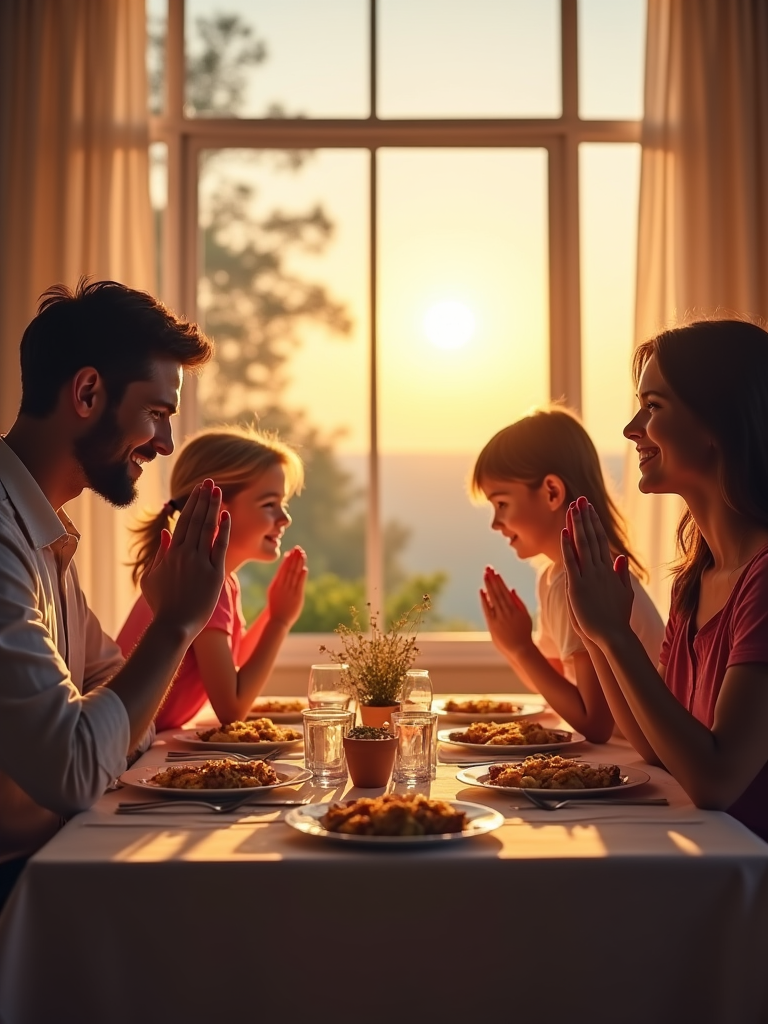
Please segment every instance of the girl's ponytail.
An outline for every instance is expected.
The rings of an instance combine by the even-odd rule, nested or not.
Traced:
[[[167,502],[158,514],[145,516],[138,526],[133,529],[135,536],[133,545],[132,582],[137,585],[143,575],[150,567],[160,546],[162,531],[166,529],[170,530],[172,521],[176,511],[174,507],[175,503]]]

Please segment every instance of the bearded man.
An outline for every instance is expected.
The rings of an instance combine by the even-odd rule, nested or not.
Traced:
[[[74,292],[60,285],[46,292],[21,341],[22,398],[18,418],[0,443],[0,905],[29,855],[49,839],[67,817],[92,805],[112,780],[124,770],[127,755],[147,731],[187,647],[209,619],[221,590],[229,528],[228,514],[220,512],[221,492],[207,480],[187,503],[172,538],[165,534],[157,559],[141,584],[156,615],[127,661],[102,630],[79,585],[73,558],[80,537],[62,507],[88,487],[119,508],[132,503],[143,464],[173,451],[171,417],[177,412],[184,371],[201,367],[211,356],[212,344],[197,326],[178,318],[151,296],[111,281],[81,282]]]

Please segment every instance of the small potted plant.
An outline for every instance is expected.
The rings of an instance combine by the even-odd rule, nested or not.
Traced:
[[[354,786],[361,788],[380,788],[386,786],[392,771],[396,751],[397,741],[389,732],[387,727],[358,726],[351,729],[343,739],[349,773]]]
[[[379,615],[370,613],[370,636],[363,633],[357,610],[351,607],[352,627],[340,624],[335,631],[340,638],[342,651],[336,652],[321,645],[320,651],[329,655],[333,662],[348,665],[348,679],[359,705],[363,724],[380,728],[384,722],[391,722],[391,714],[398,709],[401,690],[407,672],[412,666],[418,652],[415,645],[417,629],[423,616],[431,608],[429,595],[424,595],[422,601],[405,612],[385,632],[379,625]]]

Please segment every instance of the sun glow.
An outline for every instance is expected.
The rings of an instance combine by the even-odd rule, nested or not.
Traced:
[[[423,323],[425,334],[435,347],[444,350],[455,350],[460,348],[470,340],[475,332],[476,323],[474,315],[467,305],[458,301],[446,300],[435,304],[426,312]]]

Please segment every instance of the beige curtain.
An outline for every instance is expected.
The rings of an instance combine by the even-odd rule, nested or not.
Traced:
[[[648,0],[645,105],[639,220],[636,322],[636,340],[641,341],[688,316],[732,312],[768,318],[768,3],[764,0]],[[660,608],[667,611],[670,579],[665,567],[674,559],[674,534],[682,503],[673,496],[641,496],[635,487],[638,478],[636,453],[632,450],[627,469],[627,508],[634,526],[633,536],[652,573],[652,592]]]
[[[82,274],[119,280],[134,287],[152,289],[154,282],[152,222],[148,190],[148,135],[145,62],[145,0],[2,0],[0,7],[0,369],[0,430],[7,430],[17,413],[19,394],[18,347],[24,328],[35,312],[39,293],[55,282],[74,285]],[[124,564],[127,558],[127,513],[117,513],[88,491],[68,508],[83,536],[78,561],[84,588],[108,632],[118,627],[133,598]],[[145,480],[144,492],[157,489],[157,473]]]

